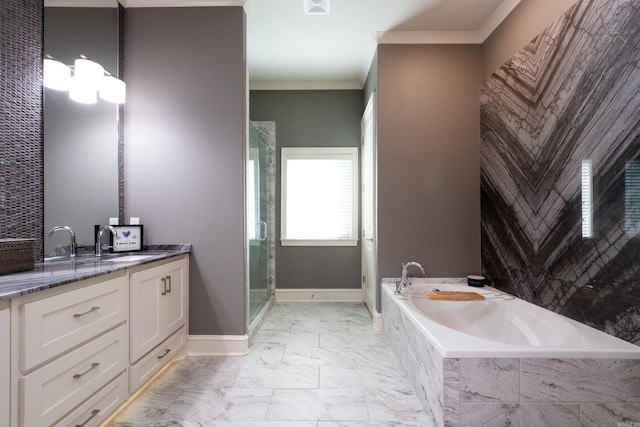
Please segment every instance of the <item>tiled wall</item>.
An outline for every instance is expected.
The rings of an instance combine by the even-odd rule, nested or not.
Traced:
[[[637,222],[640,218],[640,181],[634,173],[640,160],[640,3],[628,0],[582,0],[489,78],[481,91],[481,157],[482,261],[484,274],[495,280],[493,284],[524,299],[640,345],[640,241]],[[591,160],[593,234],[589,237],[583,230],[583,205],[588,187],[582,180],[582,162]]]
[[[36,259],[42,259],[43,224],[43,179],[42,88],[41,83],[42,61],[42,19],[43,5],[42,0],[2,0],[0,6],[0,238],[35,238]]]

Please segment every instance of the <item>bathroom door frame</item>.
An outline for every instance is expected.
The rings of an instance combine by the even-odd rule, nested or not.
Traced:
[[[382,331],[382,316],[378,310],[379,290],[377,267],[377,163],[376,159],[377,143],[376,122],[377,118],[376,109],[376,99],[375,92],[371,93],[361,121],[361,142],[362,146],[361,153],[362,174],[361,179],[361,228],[361,265],[363,298],[372,316],[374,329]]]

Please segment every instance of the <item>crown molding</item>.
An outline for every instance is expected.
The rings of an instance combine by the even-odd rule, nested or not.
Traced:
[[[244,6],[247,0],[119,0],[122,5],[127,8],[161,7],[201,7],[224,6]]]
[[[386,32],[376,32],[373,37],[377,44],[481,44],[483,41],[480,31],[390,31]]]
[[[115,0],[49,0],[44,0],[43,3],[45,7],[74,7],[97,8],[103,8],[116,7],[116,3]]]
[[[522,0],[504,0],[496,10],[491,16],[485,23],[479,31],[483,43],[495,30],[509,15]]]
[[[359,90],[363,88],[362,83],[358,81],[292,81],[288,80],[284,81],[276,80],[251,80],[249,84],[250,90]]]
[[[522,0],[504,0],[479,30],[475,31],[397,31],[377,32],[372,35],[377,44],[482,44],[515,8]]]

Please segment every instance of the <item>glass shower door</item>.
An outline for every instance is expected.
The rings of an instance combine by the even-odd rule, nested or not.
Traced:
[[[275,284],[275,122],[250,122],[247,173],[247,228],[249,243],[249,322],[253,321],[272,295]]]

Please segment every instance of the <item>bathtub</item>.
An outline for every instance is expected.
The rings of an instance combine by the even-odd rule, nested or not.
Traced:
[[[440,427],[494,426],[499,425],[549,427],[591,425],[640,425],[640,347],[489,287],[475,288],[467,286],[465,279],[430,279],[412,278],[413,286],[404,291],[402,296],[394,295],[395,279],[383,279],[381,299],[384,334],[424,408],[429,421],[426,425]],[[423,292],[435,290],[447,291],[474,291],[485,296],[485,301],[443,301],[426,299]]]
[[[431,342],[443,357],[560,357],[640,359],[640,347],[553,312],[489,287],[475,288],[467,286],[465,279],[430,279],[414,278],[412,286],[404,290],[402,296],[394,295],[395,283],[384,283],[383,289]],[[486,297],[485,301],[446,301],[425,299],[424,292],[436,290],[476,292]]]

